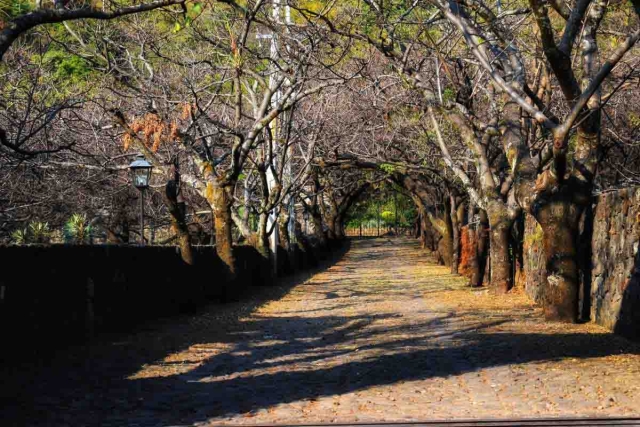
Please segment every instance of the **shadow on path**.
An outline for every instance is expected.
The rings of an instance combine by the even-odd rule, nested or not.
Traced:
[[[270,316],[247,316],[268,299],[281,297],[307,276],[288,283],[248,303],[234,307],[211,306],[196,316],[126,337],[122,341],[83,348],[24,373],[14,372],[13,381],[4,381],[0,392],[2,425],[120,425],[159,426],[191,424],[217,417],[242,414],[287,403],[346,393],[406,381],[451,376],[491,367],[572,358],[585,359],[617,354],[640,354],[639,346],[604,334],[572,333],[551,335],[496,332],[487,329],[513,320],[512,314],[488,316],[484,313],[437,313],[422,321],[402,321],[403,314],[377,313],[349,315],[343,310],[374,294],[357,290],[357,283],[332,292],[319,288],[313,297],[333,303],[328,313],[339,311],[339,315],[309,316],[304,310]],[[196,360],[167,360],[166,356],[185,350],[201,356]],[[348,256],[331,269],[344,272],[352,262],[360,262],[358,255]],[[150,365],[161,367],[155,377],[152,370],[143,377],[135,375]],[[357,270],[347,274],[348,280],[356,280]],[[313,290],[313,278],[306,286]],[[311,306],[307,312],[319,311]]]

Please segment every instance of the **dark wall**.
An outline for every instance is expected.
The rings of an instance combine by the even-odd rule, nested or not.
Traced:
[[[212,300],[224,301],[241,299],[250,286],[270,285],[273,281],[272,264],[251,247],[241,246],[234,248],[238,267],[238,277],[234,282],[228,281],[224,264],[218,258],[213,247],[195,247],[196,261],[195,266],[185,265],[175,247],[93,246],[52,245],[48,246],[0,246],[0,258],[4,267],[0,277],[0,316],[2,347],[12,352],[0,351],[0,360],[42,353],[72,343],[81,342],[97,334],[124,332],[143,321],[192,311]],[[328,252],[315,249],[310,253],[280,251],[279,272],[289,273],[309,266]]]

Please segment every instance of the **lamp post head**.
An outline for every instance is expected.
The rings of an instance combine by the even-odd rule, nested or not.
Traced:
[[[138,154],[135,160],[131,163],[129,167],[131,171],[133,182],[135,187],[142,191],[148,188],[151,174],[151,171],[153,167],[145,158],[143,154]]]

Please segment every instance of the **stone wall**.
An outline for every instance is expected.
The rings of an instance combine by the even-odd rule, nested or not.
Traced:
[[[594,213],[594,220],[592,250],[591,311],[591,319],[597,323],[624,335],[640,337],[640,259],[638,255],[638,245],[640,238],[640,187],[603,194],[598,196]]]
[[[601,194],[594,200],[592,244],[582,248],[582,256],[591,258],[591,271],[585,277],[587,283],[581,291],[583,312],[594,322],[623,335],[640,339],[640,257],[638,249],[640,238],[640,187]],[[523,270],[519,284],[523,286],[527,294],[538,303],[542,302],[545,278],[544,252],[542,242],[542,231],[533,217],[528,214],[525,221],[525,233],[523,249]]]
[[[234,252],[237,264],[237,275],[235,281],[226,280],[226,268],[217,256],[214,247],[194,247],[196,263],[192,266],[183,262],[176,248],[153,246],[142,247],[109,245],[0,246],[0,255],[4,268],[0,278],[0,324],[4,326],[0,335],[4,348],[10,348],[13,352],[0,352],[0,361],[33,356],[42,356],[66,345],[83,342],[97,334],[129,332],[136,324],[152,319],[190,312],[212,300],[233,301],[243,298],[252,286],[271,285],[272,267],[253,247],[236,245]],[[286,274],[312,266],[339,248],[334,245],[328,248],[309,247],[308,251],[279,252],[279,272]]]

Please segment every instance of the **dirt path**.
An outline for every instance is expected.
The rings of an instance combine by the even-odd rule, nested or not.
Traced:
[[[163,327],[140,332],[123,341],[91,347],[20,373],[20,385],[6,381],[0,400],[11,397],[0,416],[17,424],[65,425],[187,425],[392,421],[455,418],[640,415],[640,346],[609,334],[598,326],[542,323],[540,313],[518,292],[499,299],[464,287],[464,281],[448,274],[447,268],[431,265],[413,241],[380,239],[354,242],[350,251],[339,263],[293,287],[276,289],[278,300],[228,307],[212,306],[203,313]]]

